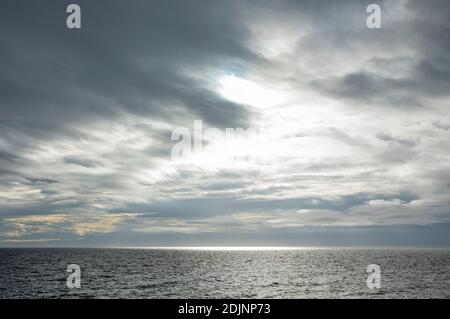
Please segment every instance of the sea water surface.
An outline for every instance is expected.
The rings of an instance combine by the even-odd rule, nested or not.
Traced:
[[[450,298],[450,250],[444,249],[287,249],[241,249],[223,250],[205,249],[71,249],[67,248],[53,249],[0,249],[0,298]],[[81,269],[81,289],[68,289],[66,280],[69,275],[66,271],[68,264],[78,264]],[[372,263],[381,267],[381,288],[370,290],[367,285],[367,267]]]

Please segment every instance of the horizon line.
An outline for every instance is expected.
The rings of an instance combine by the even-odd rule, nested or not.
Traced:
[[[318,249],[316,250],[325,249],[450,249],[450,246],[0,246],[0,249],[126,249],[159,250],[205,250],[228,251],[253,251],[294,250],[299,250]]]

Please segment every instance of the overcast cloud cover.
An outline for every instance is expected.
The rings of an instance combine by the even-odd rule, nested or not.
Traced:
[[[450,245],[450,2],[445,0],[339,1],[171,1],[49,1],[0,0],[0,246],[34,246],[295,245]],[[263,149],[278,158],[277,170],[267,170],[264,164],[236,165],[216,157],[214,150],[180,163],[171,159],[173,129],[184,127],[192,129],[194,120],[202,120],[204,128],[258,128],[269,134]],[[226,83],[252,83],[274,99],[263,96],[235,96]],[[82,11],[82,30],[66,29],[66,5],[78,2]],[[382,29],[366,28],[366,6],[376,2],[382,7]]]

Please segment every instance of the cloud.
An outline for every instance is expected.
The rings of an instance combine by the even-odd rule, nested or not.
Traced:
[[[18,241],[34,241],[37,239],[22,238],[38,234],[57,233],[72,232],[82,237],[88,234],[97,233],[113,233],[119,225],[126,220],[134,218],[134,214],[94,215],[85,215],[56,214],[52,215],[29,215],[21,217],[4,218],[3,222],[8,231],[0,232],[0,237],[13,238]],[[12,242],[8,238],[7,242]]]
[[[406,139],[397,138],[387,134],[379,133],[378,135],[377,133],[377,138],[386,142],[395,143],[397,143],[403,146],[408,147],[413,147],[417,144],[415,143],[417,142]]]
[[[22,243],[45,243],[50,242],[57,241],[60,239],[52,238],[41,238],[39,239],[8,239],[0,240],[1,243],[24,244]]]
[[[149,238],[161,243],[188,238],[241,238],[251,241],[245,234],[272,234],[275,242],[294,240],[302,232],[319,241],[310,229],[324,227],[361,230],[370,227],[404,227],[414,235],[413,226],[428,227],[449,222],[450,134],[448,121],[450,97],[449,20],[450,6],[447,1],[382,0],[382,29],[370,30],[365,25],[369,1],[288,1],[268,2],[238,1],[212,2],[197,0],[187,2],[171,1],[82,1],[82,30],[68,30],[64,25],[66,1],[18,1],[0,4],[0,35],[3,44],[0,53],[0,237],[5,244],[58,238],[61,244],[117,241],[143,243]],[[262,151],[279,164],[272,171],[264,163],[236,162],[219,157],[225,146],[213,138],[205,142],[205,152],[176,162],[171,159],[173,129],[183,127],[193,132],[193,120],[202,120],[205,128],[258,128],[265,136]],[[248,89],[223,95],[220,85],[227,78],[246,83],[262,96],[248,96]],[[252,155],[259,149],[247,144],[239,146]],[[267,92],[276,92],[276,101],[264,101]]]
[[[81,166],[87,168],[93,168],[97,166],[98,164],[96,161],[92,160],[74,157],[66,157],[65,159],[64,157],[64,162],[68,164],[72,164]]]

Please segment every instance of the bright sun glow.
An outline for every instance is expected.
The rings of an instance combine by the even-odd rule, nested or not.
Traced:
[[[272,107],[284,102],[283,96],[278,92],[264,87],[254,82],[231,75],[232,76],[225,76],[219,80],[220,86],[219,92],[226,98],[234,102],[244,104],[250,105],[256,108],[265,108]]]

